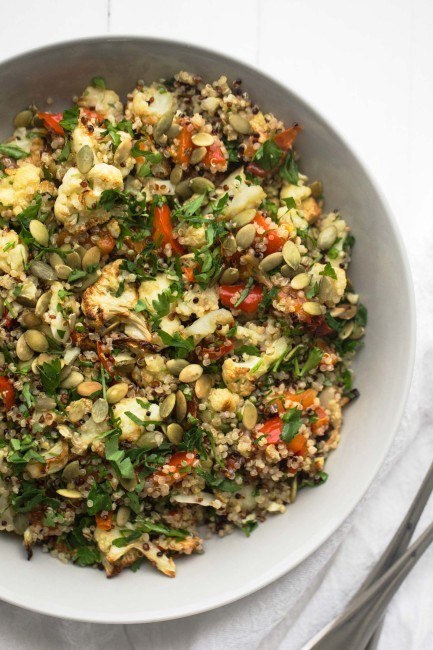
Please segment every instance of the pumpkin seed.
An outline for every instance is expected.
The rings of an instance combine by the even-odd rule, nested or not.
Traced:
[[[73,370],[66,379],[63,380],[60,385],[62,388],[71,389],[75,388],[81,384],[82,384],[84,377],[80,372]]]
[[[244,405],[242,417],[242,422],[245,427],[250,430],[254,429],[257,423],[258,415],[257,409],[253,403],[247,400]]]
[[[186,415],[187,411],[187,404],[185,396],[179,389],[176,394],[175,416],[177,421],[182,422]]]
[[[73,251],[66,256],[65,260],[66,264],[74,269],[81,269],[82,264],[80,255],[77,251]]]
[[[209,179],[202,177],[197,177],[190,180],[190,186],[194,192],[198,194],[202,194],[208,192],[210,192],[215,189],[214,185]]]
[[[317,245],[320,250],[327,250],[331,248],[335,242],[337,238],[337,230],[335,226],[331,225],[320,232],[317,241]]]
[[[119,481],[122,486],[126,491],[131,492],[135,489],[138,483],[137,477],[134,474],[134,477],[130,479],[123,478],[119,478]]]
[[[61,488],[63,489],[58,489],[56,490],[57,494],[66,498],[73,499],[83,499],[84,495],[80,492],[78,490],[66,489],[65,489]]]
[[[68,366],[64,366],[61,371],[60,374],[60,378],[62,381],[71,374],[72,370],[72,367]]]
[[[184,359],[171,359],[166,362],[166,366],[169,372],[174,376],[178,376],[181,371],[182,370],[187,366],[189,365],[189,362]]]
[[[30,348],[36,352],[42,353],[47,351],[49,346],[46,338],[43,333],[35,329],[30,329],[25,332],[24,337],[27,344]]]
[[[75,283],[75,286],[79,286],[80,289],[83,290],[89,287],[95,283],[99,276],[97,272],[93,272],[88,275],[81,283]]]
[[[307,302],[303,303],[302,308],[304,312],[312,316],[317,316],[322,314],[323,313],[323,309],[321,305],[317,302]]]
[[[27,515],[23,513],[18,513],[14,515],[13,520],[14,528],[16,533],[20,535],[23,535],[25,531],[28,527],[30,524],[29,519]]]
[[[179,381],[186,383],[191,383],[196,381],[203,373],[203,369],[200,365],[196,364],[190,364],[183,369],[179,374]]]
[[[271,254],[263,258],[259,264],[259,269],[264,272],[267,273],[271,271],[281,265],[283,261],[283,256],[281,252],[276,252]]]
[[[288,266],[295,270],[300,266],[301,256],[299,250],[296,245],[292,241],[288,240],[283,246],[282,253],[284,260]]]
[[[3,316],[4,310],[4,300],[0,295],[0,316]]]
[[[214,140],[214,138],[211,134],[203,132],[199,132],[201,133],[194,134],[191,139],[194,145],[198,147],[207,147],[213,144]]]
[[[83,256],[81,262],[83,269],[87,269],[88,267],[93,266],[99,264],[101,258],[101,254],[100,250],[97,246],[93,246],[86,251]]]
[[[32,274],[39,279],[47,282],[51,282],[56,280],[56,275],[53,269],[47,264],[39,260],[33,262],[29,265],[29,269]]]
[[[162,402],[160,406],[160,415],[162,419],[167,419],[171,414],[175,406],[176,402],[176,396],[174,393],[167,396]]]
[[[352,333],[351,332],[350,338],[353,340],[357,340],[363,337],[365,333],[365,328],[359,325],[355,325],[355,326]]]
[[[229,116],[229,122],[233,129],[239,133],[243,135],[250,134],[252,130],[250,124],[246,118],[238,114],[234,113]]]
[[[212,379],[210,375],[203,375],[197,379],[195,386],[195,393],[198,399],[206,399],[208,396],[212,387]]]
[[[284,264],[281,268],[280,273],[281,271],[282,276],[288,278],[294,277],[294,270],[286,264]]]
[[[313,198],[317,199],[321,197],[323,193],[323,186],[321,182],[319,181],[313,181],[310,186],[311,192]]]
[[[190,164],[195,165],[202,161],[204,157],[205,157],[207,153],[207,149],[204,147],[200,147],[192,151],[190,158]]]
[[[78,477],[80,469],[80,465],[78,460],[74,460],[65,466],[62,473],[62,477],[68,481]]]
[[[185,180],[180,182],[176,185],[175,190],[176,195],[180,198],[186,199],[192,196],[193,192],[193,191],[190,185],[190,181],[189,180]]]
[[[309,285],[310,279],[307,273],[301,273],[292,278],[291,283],[290,283],[292,288],[296,290],[301,290],[305,288]]]
[[[173,123],[170,127],[167,132],[167,135],[168,139],[173,139],[177,137],[179,135],[181,128],[178,124]]]
[[[243,250],[247,249],[253,242],[255,238],[256,234],[256,227],[250,223],[240,228],[236,235],[236,241],[237,247]]]
[[[297,489],[298,481],[296,476],[292,481],[291,485],[290,494],[290,503],[294,503],[296,499],[297,493]]]
[[[83,397],[87,397],[98,391],[102,390],[102,383],[95,381],[82,381],[77,387],[77,393]]]
[[[176,423],[172,423],[168,425],[166,434],[169,441],[173,444],[180,444],[182,440],[184,431],[180,425]]]
[[[116,166],[119,165],[127,159],[130,154],[132,147],[131,140],[127,138],[123,138],[116,150],[113,159],[113,161]]]
[[[55,268],[57,265],[64,264],[63,258],[62,258],[58,253],[54,252],[48,255],[49,262],[52,268]]]
[[[91,170],[94,165],[94,155],[93,151],[89,145],[85,145],[77,152],[76,159],[76,164],[79,171],[83,174],[87,174]]]
[[[343,320],[349,320],[353,318],[357,313],[357,309],[356,305],[341,305],[331,310],[331,316],[336,317]]]
[[[108,415],[109,409],[108,401],[103,398],[98,398],[94,403],[92,407],[92,418],[95,423],[100,423],[106,420]]]
[[[353,305],[357,305],[357,304],[359,300],[359,294],[349,293],[347,295],[347,299],[350,304]]]
[[[34,312],[28,311],[24,311],[21,316],[21,321],[24,326],[29,329],[31,328],[35,328],[41,325],[41,320]]]
[[[18,339],[16,345],[16,353],[18,357],[21,361],[29,361],[33,356],[33,350],[28,346],[23,333]]]
[[[14,119],[14,126],[17,128],[26,127],[30,126],[33,119],[33,113],[32,111],[27,109],[28,110],[19,111],[21,112],[17,113]]]
[[[236,239],[233,235],[229,234],[225,238],[222,244],[222,246],[224,253],[228,256],[230,256],[236,253],[237,247]]]
[[[44,223],[43,223],[37,219],[32,219],[29,224],[29,230],[31,234],[36,241],[38,243],[43,246],[47,246],[49,242],[49,232],[47,228]]]
[[[250,223],[255,217],[257,211],[253,209],[247,209],[243,211],[232,217],[233,222],[239,227],[245,226]]]
[[[69,266],[66,265],[62,263],[55,266],[55,271],[59,279],[67,280],[70,274],[72,273],[73,269]]]
[[[224,271],[220,278],[220,283],[224,285],[230,285],[234,284],[238,281],[239,277],[239,270],[236,268],[229,267]]]
[[[163,436],[161,432],[157,431],[150,432],[146,432],[142,434],[136,443],[138,447],[151,449],[158,447],[162,444],[163,440]]]
[[[125,397],[128,391],[128,383],[117,383],[107,389],[106,396],[107,402],[110,404],[114,404],[118,402]]]
[[[126,525],[129,520],[131,512],[129,508],[125,506],[121,506],[118,510],[116,516],[116,522],[119,527],[122,527]]]
[[[159,142],[161,140],[162,136],[166,134],[170,128],[173,122],[174,114],[171,110],[163,114],[155,126],[154,131],[154,137],[156,142]]]
[[[344,340],[348,338],[352,333],[355,325],[354,321],[348,321],[343,327],[339,333],[338,336],[339,339]]]
[[[177,186],[181,181],[183,175],[183,171],[181,166],[179,165],[175,165],[171,172],[170,176],[170,180],[173,185]]]
[[[53,410],[56,406],[56,402],[53,398],[47,397],[41,397],[36,399],[35,409],[38,411],[45,412]]]
[[[319,299],[322,303],[326,303],[327,301],[332,299],[334,291],[333,285],[329,277],[322,277],[320,281],[319,288]]]

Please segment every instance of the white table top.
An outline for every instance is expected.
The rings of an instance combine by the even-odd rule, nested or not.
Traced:
[[[23,0],[19,3],[0,3],[1,59],[50,42],[106,33],[151,35],[172,38],[220,50],[255,65],[287,84],[319,110],[358,152],[376,178],[395,213],[416,272],[418,301],[433,304],[432,293],[423,284],[422,266],[429,267],[428,244],[432,239],[433,130],[432,125],[433,87],[433,3],[427,0],[365,0],[361,3],[336,0],[219,0],[218,4],[199,0],[160,0],[154,4],[141,0]],[[354,525],[324,574],[322,584],[294,618],[288,615],[261,643],[261,647],[299,650],[299,639],[306,640],[315,632],[319,619],[324,623],[340,610],[372,561],[380,554],[407,508],[433,455],[432,423],[426,410],[422,430],[384,481],[380,497],[382,507],[373,508],[371,503],[358,510]],[[156,626],[150,626],[150,645],[135,626],[126,633],[109,627],[65,625],[63,638],[55,630],[47,630],[49,619],[21,612],[12,606],[0,605],[0,646],[13,649],[90,648],[158,647]],[[433,553],[430,549],[400,590],[387,615],[381,650],[427,650],[433,647]],[[166,625],[179,630],[176,648],[205,648],[195,633],[200,617]],[[423,345],[433,347],[425,311],[421,319]],[[353,584],[345,580],[343,594],[338,587],[341,577],[352,571]],[[433,509],[431,505],[423,520],[432,519]],[[426,364],[426,386],[432,373]],[[225,639],[225,647],[237,647],[229,641]],[[168,636],[164,647],[172,647]],[[217,641],[209,647],[220,648]]]

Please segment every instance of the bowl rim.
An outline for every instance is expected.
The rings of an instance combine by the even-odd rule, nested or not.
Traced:
[[[309,557],[340,528],[363,498],[379,471],[389,451],[405,410],[413,375],[416,345],[416,308],[413,280],[408,256],[397,221],[385,195],[375,180],[373,175],[363,158],[334,127],[332,121],[328,116],[324,117],[307,101],[289,87],[258,67],[247,62],[243,59],[220,53],[213,49],[169,38],[123,34],[102,34],[86,37],[55,41],[0,60],[0,69],[39,54],[54,52],[60,47],[79,45],[97,45],[102,42],[136,42],[180,47],[190,50],[197,55],[209,55],[220,59],[222,63],[227,61],[234,65],[240,64],[244,69],[262,77],[290,95],[332,134],[333,138],[349,152],[364,173],[366,178],[371,185],[384,209],[395,238],[404,273],[401,281],[408,299],[408,322],[409,340],[407,344],[408,365],[402,382],[401,399],[393,414],[393,434],[380,453],[375,455],[368,477],[360,491],[356,492],[356,497],[349,500],[338,520],[327,528],[325,532],[317,536],[291,561],[283,560],[258,577],[250,581],[247,585],[218,596],[209,596],[199,605],[180,605],[174,608],[154,611],[150,617],[146,617],[145,613],[102,616],[91,612],[77,609],[73,610],[59,602],[39,605],[30,597],[25,594],[16,595],[0,582],[0,599],[13,605],[44,615],[85,622],[109,624],[132,624],[147,623],[178,619],[203,613],[237,601],[267,586],[293,569]]]

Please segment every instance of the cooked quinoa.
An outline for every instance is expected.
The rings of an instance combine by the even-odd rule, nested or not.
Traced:
[[[203,551],[203,530],[222,536],[238,528],[248,536],[271,513],[280,513],[295,500],[298,489],[325,482],[324,460],[339,443],[343,406],[356,396],[349,364],[364,334],[366,312],[346,275],[354,238],[338,210],[325,211],[322,184],[300,172],[294,144],[303,127],[288,126],[250,101],[239,79],[230,84],[224,75],[211,84],[187,72],[147,85],[140,81],[123,102],[98,76],[62,115],[44,112],[32,105],[15,116],[13,136],[0,146],[0,398],[0,529],[22,536],[29,558],[35,545],[65,561],[102,567],[110,577],[147,559],[167,576],[175,576],[174,556]]]

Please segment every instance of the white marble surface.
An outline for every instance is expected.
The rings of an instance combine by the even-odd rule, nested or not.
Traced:
[[[431,261],[433,249],[432,128],[433,86],[433,3],[429,0],[365,0],[361,3],[333,0],[221,0],[217,3],[195,0],[160,0],[155,4],[141,0],[37,0],[21,0],[19,7],[13,3],[0,3],[1,59],[33,47],[65,39],[106,33],[151,35],[178,39],[220,50],[251,63],[279,78],[316,107],[344,136],[370,168],[394,210],[407,245],[415,279],[419,316],[419,339],[416,382],[403,428],[398,435],[395,452],[369,493],[338,537],[325,545],[320,573],[309,561],[277,583],[231,607],[181,621],[149,626],[102,626],[60,622],[0,603],[0,647],[14,650],[76,648],[180,650],[234,648],[296,650],[340,610],[391,537],[408,506],[433,456],[432,362],[433,272]],[[433,552],[431,548],[403,585],[389,609],[379,650],[430,650],[433,646]],[[419,530],[433,518],[433,503],[429,504]],[[295,605],[289,595],[298,594]],[[284,598],[293,605],[285,608]]]

